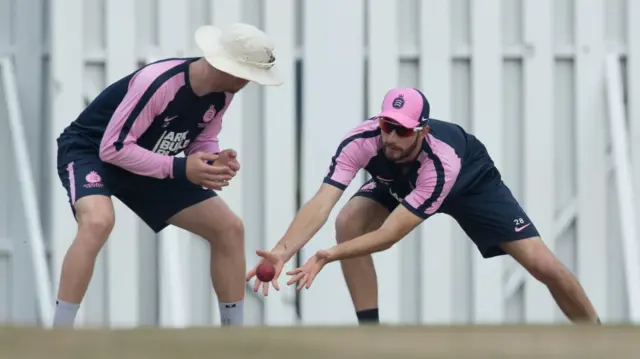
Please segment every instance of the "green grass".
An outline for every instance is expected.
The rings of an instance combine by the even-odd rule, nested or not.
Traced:
[[[51,330],[24,328],[0,328],[0,358],[23,359],[43,358],[50,359],[147,359],[189,359],[193,358],[250,359],[312,359],[365,358],[369,359],[436,358],[476,358],[491,359],[514,358],[555,358],[562,359],[581,358],[640,358],[640,327],[620,326],[445,326],[423,327],[412,326],[348,327],[287,327],[163,329],[145,328],[130,330]]]

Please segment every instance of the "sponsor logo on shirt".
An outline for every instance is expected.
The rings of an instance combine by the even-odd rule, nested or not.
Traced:
[[[179,116],[173,116],[171,117],[166,117],[163,122],[162,128],[165,128],[169,126],[172,120],[178,117]]]
[[[175,155],[179,153],[185,149],[189,145],[190,141],[187,137],[189,131],[179,132],[168,131],[164,131],[154,146],[152,151],[159,154],[166,155]]]

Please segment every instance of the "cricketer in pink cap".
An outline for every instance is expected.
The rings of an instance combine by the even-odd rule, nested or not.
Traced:
[[[396,122],[406,128],[412,129],[418,127],[423,127],[428,123],[430,111],[430,106],[428,101],[422,92],[414,88],[396,88],[391,90],[386,94],[382,104],[382,112],[377,116],[380,117],[390,119]]]
[[[419,90],[408,88],[397,88],[388,92],[383,100],[382,111],[379,115],[360,123],[343,136],[327,169],[323,183],[310,201],[305,204],[271,252],[256,252],[266,261],[281,268],[307,243],[328,220],[333,208],[351,183],[359,177],[360,170],[364,170],[371,176],[349,200],[335,219],[335,236],[337,244],[310,257],[305,264],[286,273],[292,276],[287,283],[299,290],[309,288],[324,266],[339,261],[360,324],[379,323],[378,301],[375,293],[379,293],[374,262],[371,254],[391,248],[425,220],[438,213],[451,216],[475,245],[484,259],[508,254],[548,288],[562,310],[574,322],[598,321],[596,312],[578,281],[546,246],[532,221],[504,182],[484,144],[475,136],[457,124],[430,118],[429,102]],[[269,284],[255,281],[254,292],[262,285],[264,295],[268,293]]]

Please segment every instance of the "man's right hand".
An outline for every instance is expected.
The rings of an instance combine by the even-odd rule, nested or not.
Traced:
[[[254,276],[256,276],[257,268],[260,264],[265,263],[272,265],[275,269],[275,273],[274,277],[271,282],[275,290],[279,291],[279,285],[277,280],[283,269],[285,263],[283,254],[274,252],[269,252],[261,250],[256,250],[256,254],[262,258],[260,262],[251,270],[247,274],[246,281],[250,281]],[[264,283],[256,277],[255,281],[253,288],[254,292],[258,292],[261,284],[263,288],[263,293],[266,297],[268,295],[269,287],[269,283]]]
[[[235,175],[235,171],[224,165],[211,165],[206,162],[211,161],[215,161],[218,157],[218,155],[200,152],[187,156],[186,174],[187,179],[193,183],[210,189],[221,190],[229,184],[229,180]]]

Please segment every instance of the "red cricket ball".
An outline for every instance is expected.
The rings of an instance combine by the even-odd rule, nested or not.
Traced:
[[[263,282],[268,282],[272,281],[275,276],[275,268],[271,265],[264,263],[260,263],[262,264],[259,264],[256,271],[256,275],[259,280]]]

